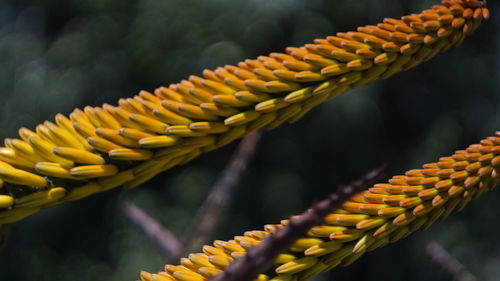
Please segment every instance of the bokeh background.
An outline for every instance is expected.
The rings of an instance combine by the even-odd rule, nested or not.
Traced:
[[[208,0],[0,0],[0,137],[14,137],[21,126],[31,128],[59,112],[69,114],[73,108],[115,102],[120,98],[134,95],[141,89],[152,89],[178,81],[203,70],[310,42],[315,38],[355,29],[359,25],[376,23],[385,17],[396,17],[430,7],[438,0]],[[500,40],[500,2],[489,1],[493,17],[459,48],[454,49],[415,69],[345,94],[317,108],[301,121],[266,133],[253,161],[244,175],[219,229],[211,238],[228,239],[249,229],[256,229],[302,211],[313,202],[382,163],[390,164],[388,174],[396,174],[451,153],[500,129]],[[140,270],[159,271],[168,257],[125,217],[119,207],[126,201],[134,202],[171,230],[182,235],[236,146],[232,146],[207,154],[180,168],[176,168],[133,190],[116,190],[44,211],[17,224],[0,254],[0,280],[114,281],[136,280]],[[436,239],[483,281],[496,281],[500,275],[500,194],[498,190],[471,204],[467,209],[430,229],[367,255],[350,267],[337,269],[313,280],[357,281],[394,280],[418,281],[453,280],[450,276],[431,261],[424,249],[427,243]]]

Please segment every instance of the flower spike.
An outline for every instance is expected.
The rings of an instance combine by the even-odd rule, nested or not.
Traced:
[[[462,209],[472,200],[491,190],[500,183],[500,131],[494,136],[484,139],[478,144],[471,145],[465,150],[456,151],[452,156],[440,158],[438,162],[426,164],[421,168],[408,171],[403,175],[393,177],[386,183],[375,184],[370,188],[351,197],[341,208],[327,215],[322,225],[312,227],[304,237],[298,239],[288,250],[277,257],[270,273],[260,274],[255,281],[305,281],[322,272],[327,271],[340,265],[347,266],[368,252],[397,241],[418,230],[426,229],[438,220],[444,219],[453,211]],[[216,241],[211,245],[203,246],[203,253],[191,254],[186,258],[182,258],[178,266],[166,265],[165,270],[156,274],[141,272],[141,281],[154,281],[158,280],[181,281],[187,280],[206,281],[224,271],[232,261],[244,257],[251,246],[260,244],[267,236],[274,235],[278,230],[289,224],[289,220],[284,220],[279,224],[271,224],[264,226],[264,230],[248,231],[230,241]],[[264,257],[252,256],[257,260]]]
[[[286,48],[286,53],[274,53],[212,70],[204,70],[202,77],[193,75],[177,84],[159,88],[152,93],[143,90],[136,97],[120,99],[117,106],[106,104],[100,107],[86,107],[82,110],[76,109],[67,117],[58,113],[54,122],[47,121],[37,126],[34,132],[24,127],[19,130],[20,139],[5,139],[5,147],[0,147],[0,224],[15,222],[44,208],[83,198],[93,194],[121,186],[131,188],[147,181],[159,173],[188,162],[203,153],[219,148],[260,128],[272,129],[286,122],[295,122],[316,106],[349,90],[412,68],[453,46],[457,46],[490,15],[483,0],[446,0],[420,13],[396,19],[386,19],[377,25],[359,27],[356,31],[340,33],[303,46]],[[411,206],[417,202],[405,202]]]

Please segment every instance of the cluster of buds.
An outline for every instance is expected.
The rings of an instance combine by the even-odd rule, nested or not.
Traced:
[[[456,151],[452,156],[440,158],[438,162],[423,165],[421,169],[411,170],[400,176],[395,176],[386,183],[376,184],[367,190],[355,195],[343,204],[342,208],[327,215],[323,224],[311,228],[305,236],[297,240],[288,251],[279,255],[274,261],[272,271],[258,276],[255,281],[305,281],[322,272],[327,271],[340,265],[347,266],[355,261],[367,252],[397,241],[418,230],[425,230],[438,220],[445,219],[453,210],[461,210],[472,200],[491,190],[500,183],[500,131],[494,136],[488,137],[477,144],[471,145],[465,150]],[[156,274],[141,272],[141,281],[206,281],[225,270],[231,262],[245,255],[250,247],[260,244],[264,239],[289,223],[288,219],[279,224],[265,225],[264,230],[250,231],[229,241],[215,241],[212,245],[203,247],[203,253],[190,254],[187,258],[181,258],[180,265],[166,265],[165,270]]]
[[[287,53],[273,53],[269,55],[203,72],[203,77],[193,76],[179,83],[157,89],[152,93],[143,91],[133,98],[121,99],[118,106],[105,104],[101,107],[86,107],[82,110],[76,109],[67,117],[61,114],[57,115],[54,122],[47,121],[37,126],[35,131],[24,128],[19,130],[20,138],[5,139],[5,147],[0,147],[0,224],[16,222],[44,208],[81,198],[120,186],[134,187],[175,166],[184,164],[201,154],[221,147],[260,128],[272,129],[285,122],[294,122],[316,106],[349,90],[412,68],[453,46],[459,45],[467,35],[472,33],[489,14],[484,2],[476,0],[446,0],[441,4],[414,15],[405,16],[400,19],[386,19],[378,25],[360,27],[354,32],[340,33],[301,47],[286,49]]]

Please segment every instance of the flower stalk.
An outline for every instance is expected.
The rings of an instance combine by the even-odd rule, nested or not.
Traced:
[[[280,254],[274,261],[272,270],[258,275],[255,281],[302,281],[307,280],[320,273],[341,266],[348,266],[366,253],[399,240],[418,230],[425,230],[438,220],[442,220],[449,216],[451,212],[461,210],[472,200],[491,190],[500,183],[500,131],[494,136],[484,139],[478,144],[470,145],[467,149],[456,151],[452,156],[440,158],[438,162],[426,164],[421,168],[408,171],[403,175],[394,176],[385,183],[376,184],[366,190],[352,196],[343,204],[342,208],[332,212],[326,216],[323,224],[310,228],[306,235],[296,240],[287,252]],[[297,217],[280,223],[265,225],[263,230],[248,231],[230,241],[216,241],[211,245],[203,246],[203,253],[195,253],[180,259],[180,265],[166,265],[164,271],[153,274],[146,272],[141,273],[141,281],[207,281],[224,272],[232,262],[246,256],[253,246],[264,243],[266,237],[277,235]],[[256,260],[264,258],[253,256]]]
[[[286,122],[295,122],[316,106],[349,90],[412,68],[453,46],[457,46],[490,15],[484,1],[472,0],[444,0],[441,4],[419,13],[396,19],[386,19],[377,25],[359,27],[356,32],[342,32],[301,47],[288,47],[285,53],[274,53],[212,70],[205,70],[202,77],[193,75],[179,83],[157,89],[152,93],[143,91],[133,98],[120,99],[117,106],[105,104],[101,107],[86,107],[82,110],[76,109],[67,117],[59,113],[53,122],[47,121],[37,126],[35,132],[24,127],[19,130],[20,138],[5,139],[5,147],[0,147],[0,224],[16,222],[44,208],[79,199],[120,186],[131,188],[144,183],[159,173],[188,162],[202,153],[214,150],[261,128],[272,129]]]

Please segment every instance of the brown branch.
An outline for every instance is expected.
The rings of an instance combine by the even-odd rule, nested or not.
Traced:
[[[14,224],[3,224],[5,225],[0,225],[0,248],[6,247],[5,246],[6,244],[9,236],[13,228]]]
[[[442,246],[438,243],[434,241],[428,244],[426,248],[426,252],[432,259],[435,263],[439,265],[444,269],[451,275],[453,276],[453,280],[460,281],[479,281],[472,273],[470,273],[464,265],[453,256]]]
[[[385,166],[383,166],[369,173],[362,179],[354,182],[348,186],[339,188],[336,193],[332,194],[325,199],[315,204],[307,211],[301,215],[290,219],[289,224],[269,236],[260,244],[249,249],[248,253],[244,256],[231,263],[226,270],[212,279],[214,281],[242,281],[253,280],[258,274],[266,271],[278,255],[288,249],[296,240],[305,235],[308,230],[314,226],[322,223],[328,214],[342,207],[343,203],[368,185],[372,184],[380,178]]]
[[[134,204],[130,202],[124,202],[122,206],[122,210],[129,218],[132,221],[138,226],[156,243],[160,246],[162,250],[170,256],[175,256],[179,255],[182,251],[183,245],[180,241],[175,234],[164,228],[161,224],[151,217],[141,209]]]
[[[255,153],[258,144],[262,137],[262,131],[258,131],[247,136],[242,140],[218,179],[213,186],[203,205],[199,208],[196,216],[191,225],[191,229],[187,231],[186,247],[184,251],[188,252],[194,249],[198,249],[207,243],[218,224],[222,215],[231,201],[232,195],[240,180],[241,176],[246,169],[248,164]]]
[[[176,260],[187,250],[193,248],[200,248],[209,238],[217,226],[222,213],[230,202],[233,191],[239,181],[249,162],[254,154],[262,135],[262,130],[246,136],[241,142],[217,181],[203,204],[199,209],[193,223],[185,244],[170,231],[166,229],[158,222],[132,203],[126,201],[123,205],[122,208],[126,215],[136,224],[174,260]],[[189,244],[189,248],[184,246]]]

